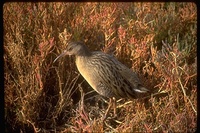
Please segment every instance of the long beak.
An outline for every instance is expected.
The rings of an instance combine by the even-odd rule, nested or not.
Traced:
[[[54,63],[61,57],[65,56],[67,53],[66,49],[65,51],[58,56],[53,62]]]

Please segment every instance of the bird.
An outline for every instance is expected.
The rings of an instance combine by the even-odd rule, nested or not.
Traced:
[[[141,82],[136,73],[127,67],[119,61],[112,55],[99,51],[90,51],[85,44],[85,43],[78,41],[72,41],[74,42],[69,42],[66,48],[53,62],[54,62],[61,57],[65,56],[66,55],[74,55],[75,57],[75,61],[77,68],[80,73],[89,84],[96,92],[105,97],[109,98],[109,105],[104,117],[102,118],[105,119],[111,107],[112,106],[116,106],[116,99],[124,98],[127,99],[133,99],[140,98],[141,94],[145,94],[149,92],[149,91],[150,90],[143,86]],[[114,108],[114,113],[116,113],[116,111]]]

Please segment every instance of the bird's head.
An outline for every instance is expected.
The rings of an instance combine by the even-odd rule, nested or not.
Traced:
[[[64,52],[60,54],[54,61],[54,62],[61,57],[65,56],[66,55],[84,56],[89,56],[90,54],[90,52],[86,46],[81,42],[72,42],[68,43],[66,50],[62,51]]]

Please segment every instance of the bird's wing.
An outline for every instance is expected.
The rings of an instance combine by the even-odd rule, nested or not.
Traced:
[[[120,73],[123,77],[125,79],[133,86],[133,90],[138,93],[145,93],[149,91],[148,89],[147,89],[143,86],[142,85],[136,73],[134,72],[123,64],[117,60],[116,59],[112,59],[114,60],[115,63],[116,61],[116,66],[117,66]]]
[[[136,74],[135,73],[120,62],[113,56],[100,52],[96,52],[92,58],[93,60],[92,62],[96,64],[93,64],[93,68],[96,72],[94,73],[98,73],[98,81],[103,83],[104,85],[104,89],[109,88],[109,90],[113,92],[116,96],[127,98],[127,97],[132,98],[137,98],[137,96],[139,93],[143,93],[147,91],[147,89],[141,85],[141,84]],[[96,65],[100,63],[102,65]],[[96,88],[98,88],[101,86],[99,85],[100,86]]]

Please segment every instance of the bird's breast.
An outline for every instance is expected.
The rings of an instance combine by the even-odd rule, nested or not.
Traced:
[[[94,76],[97,76],[94,71],[94,66],[93,68],[89,62],[89,57],[76,57],[76,64],[77,68],[80,73],[84,78],[90,85],[92,88],[98,92],[97,88],[96,90],[98,82],[97,80],[97,77]]]

